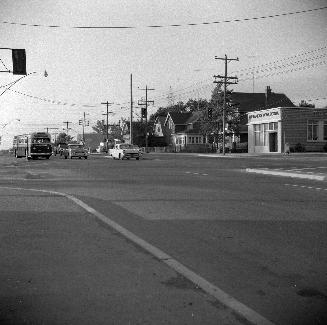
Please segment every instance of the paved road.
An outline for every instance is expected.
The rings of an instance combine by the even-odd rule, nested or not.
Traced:
[[[167,253],[207,280],[268,319],[278,324],[322,324],[326,321],[327,299],[327,283],[326,276],[327,262],[326,193],[327,183],[308,180],[300,180],[245,173],[245,168],[256,167],[286,166],[285,160],[252,158],[236,159],[212,159],[183,155],[152,155],[141,161],[116,161],[101,157],[93,157],[89,160],[65,160],[56,158],[46,161],[3,160],[0,178],[1,184],[5,185],[54,190],[74,195],[98,211],[114,220],[148,242]],[[319,158],[295,162],[304,168],[309,163],[319,167],[323,162]]]

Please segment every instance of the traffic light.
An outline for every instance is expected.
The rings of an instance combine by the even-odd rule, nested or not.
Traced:
[[[79,120],[79,125],[82,125],[83,124],[83,120]]]
[[[26,56],[25,49],[12,49],[12,53],[13,69],[13,74],[16,75],[26,75]]]
[[[213,112],[213,108],[212,107],[208,107],[207,111],[208,119],[212,119]]]
[[[142,118],[147,118],[147,111],[146,107],[142,107],[142,111],[141,109],[142,113]]]

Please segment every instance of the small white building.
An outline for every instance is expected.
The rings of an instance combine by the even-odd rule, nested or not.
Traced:
[[[294,107],[290,108],[282,107],[278,107],[259,111],[255,111],[247,113],[248,117],[248,153],[262,153],[277,152],[282,153],[291,150],[296,147],[301,145],[304,150],[309,151],[323,151],[327,143],[327,109],[320,109],[301,107]]]

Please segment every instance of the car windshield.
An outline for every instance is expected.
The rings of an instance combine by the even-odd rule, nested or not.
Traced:
[[[69,145],[70,148],[75,149],[83,149],[83,145],[75,144],[71,144],[73,145]]]
[[[138,147],[134,145],[128,144],[127,144],[120,145],[120,148],[123,149],[137,149]]]

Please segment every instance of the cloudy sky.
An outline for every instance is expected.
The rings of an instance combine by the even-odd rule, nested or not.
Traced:
[[[145,92],[139,89],[147,87],[156,89],[149,92],[149,99],[154,100],[154,106],[148,110],[151,115],[158,107],[167,105],[167,96],[171,96],[175,102],[192,98],[207,98],[214,86],[213,75],[224,73],[223,61],[215,60],[215,56],[221,57],[240,58],[228,64],[229,75],[239,76],[239,83],[233,87],[234,91],[245,92],[263,92],[268,84],[274,92],[284,93],[297,105],[302,98],[319,107],[327,106],[327,71],[326,66],[327,44],[327,1],[298,0],[202,0],[119,0],[55,0],[0,0],[1,48],[26,48],[28,76],[20,80],[0,97],[0,133],[3,139],[1,149],[9,146],[14,134],[44,130],[47,126],[51,132],[61,132],[65,121],[70,121],[71,135],[82,132],[78,122],[86,112],[91,125],[104,118],[105,106],[100,103],[107,101],[115,103],[109,109],[115,113],[109,119],[114,122],[129,116],[130,98],[130,75],[133,74],[133,97],[135,102],[144,97]],[[12,69],[11,50],[0,50],[0,70]],[[0,94],[5,90],[4,86],[20,78],[8,73],[0,73]],[[134,118],[138,118],[141,109],[135,108]],[[44,78],[44,70],[49,74]]]

